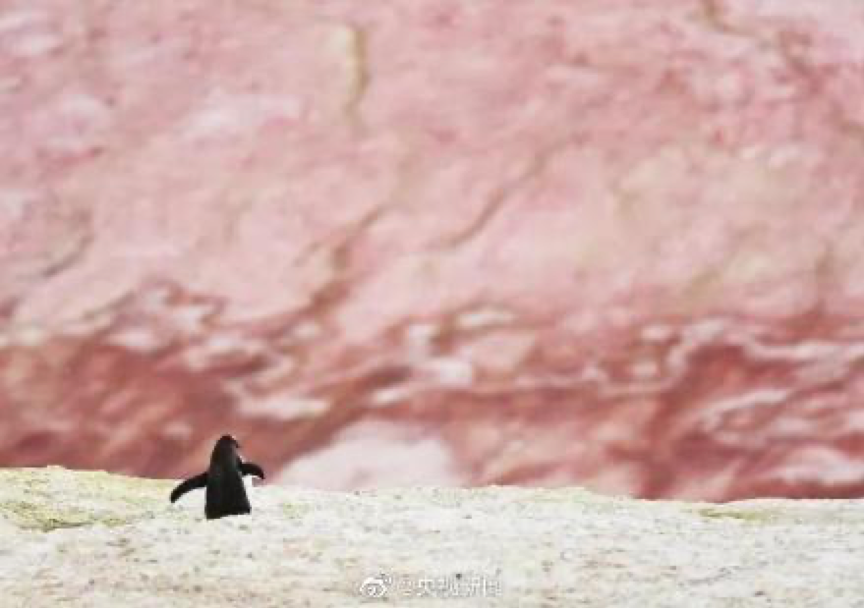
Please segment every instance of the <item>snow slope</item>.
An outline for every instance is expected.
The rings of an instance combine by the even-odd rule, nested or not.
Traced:
[[[379,604],[397,606],[649,606],[864,606],[864,512],[856,501],[761,500],[717,505],[601,497],[580,489],[412,489],[343,493],[272,486],[252,489],[253,514],[215,521],[203,520],[201,491],[172,507],[166,499],[174,481],[137,479],[98,472],[77,472],[55,468],[0,470],[0,594],[4,606],[170,607],[267,606],[340,607]]]

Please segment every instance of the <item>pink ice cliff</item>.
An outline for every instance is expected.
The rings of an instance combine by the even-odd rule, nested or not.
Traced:
[[[0,466],[54,464],[180,478],[206,460],[214,438],[229,431],[280,483],[339,488],[416,484],[582,485],[608,493],[715,500],[760,496],[861,496],[864,488],[864,3],[851,0],[669,0],[494,1],[488,0],[225,2],[193,0],[62,3],[5,0],[0,15]]]

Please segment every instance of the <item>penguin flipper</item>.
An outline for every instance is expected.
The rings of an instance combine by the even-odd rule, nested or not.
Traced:
[[[248,462],[242,462],[240,466],[241,473],[245,476],[250,475],[257,477],[261,479],[265,479],[265,475],[262,468],[258,465],[254,463]]]
[[[171,503],[175,502],[186,493],[195,489],[204,488],[207,486],[208,478],[207,471],[191,478],[185,480],[181,483],[171,492],[170,499]]]

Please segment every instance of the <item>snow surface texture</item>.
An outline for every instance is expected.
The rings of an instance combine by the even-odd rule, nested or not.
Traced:
[[[167,478],[193,471],[228,428],[281,483],[349,491],[411,482],[439,486],[584,486],[607,494],[714,501],[761,497],[864,497],[864,3],[860,0],[232,0],[92,1],[2,0],[0,12],[0,462],[9,467],[51,464]]]
[[[209,522],[203,519],[203,492],[195,492],[173,507],[166,499],[174,481],[141,479],[53,468],[0,470],[0,596],[3,606],[171,606],[338,606],[372,605],[417,606],[820,606],[864,606],[864,510],[859,502],[764,500],[716,505],[601,497],[579,489],[412,489],[343,493],[270,486],[252,489],[253,514]]]

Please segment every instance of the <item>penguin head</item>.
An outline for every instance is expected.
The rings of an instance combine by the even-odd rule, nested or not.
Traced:
[[[240,449],[240,445],[238,441],[231,435],[224,435],[217,441],[217,445],[222,444],[220,445],[227,446],[233,446],[234,449]]]
[[[238,452],[240,445],[238,441],[231,435],[223,435],[216,443],[212,451],[211,462],[234,463],[239,462],[239,456]]]

